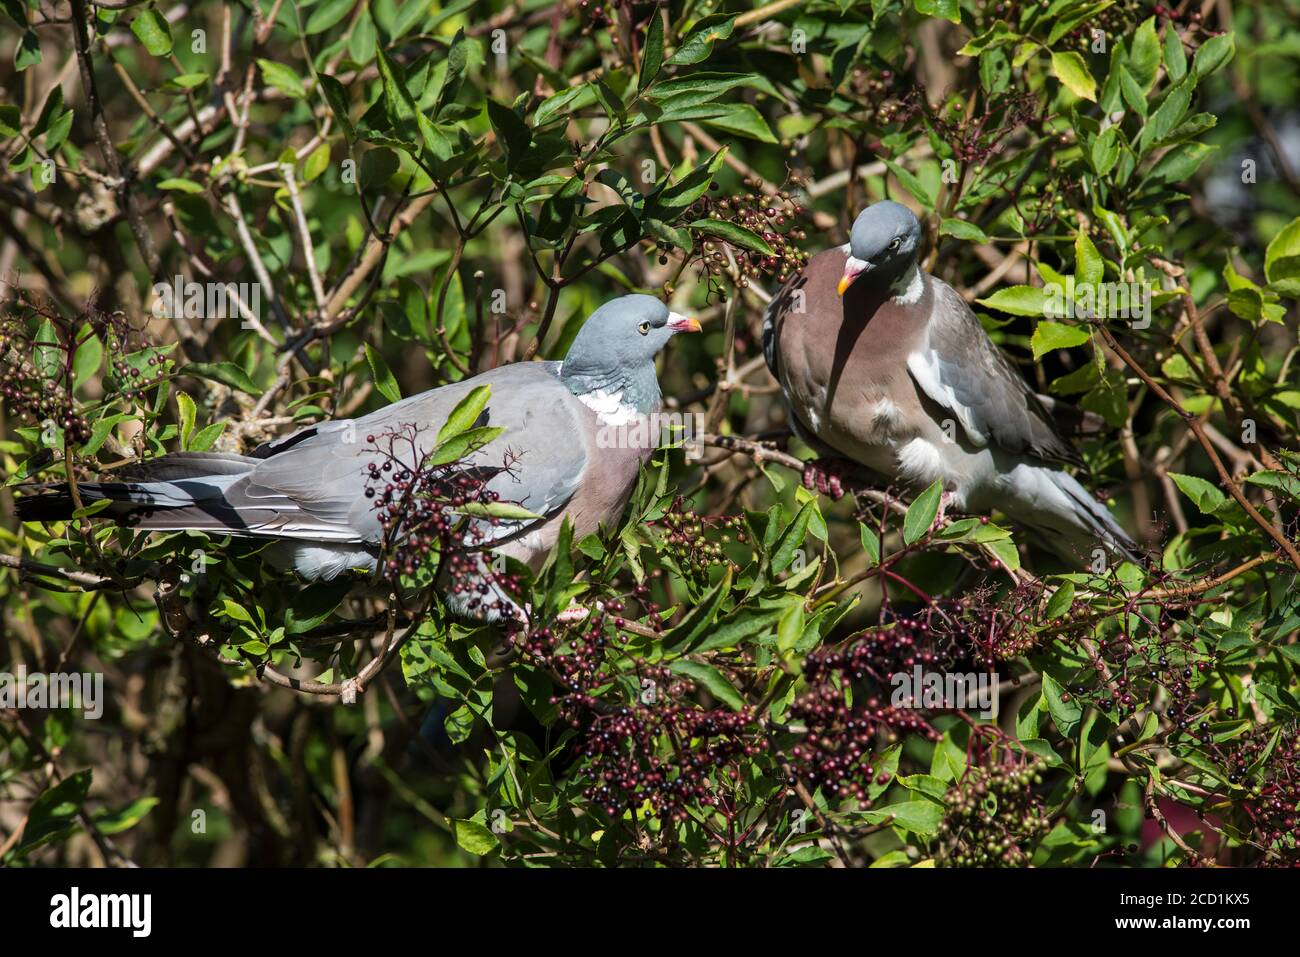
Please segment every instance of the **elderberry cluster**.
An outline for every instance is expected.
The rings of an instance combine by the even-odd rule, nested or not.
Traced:
[[[947,614],[934,622],[935,628],[958,644],[969,649],[978,664],[991,671],[999,661],[1006,661],[1028,653],[1034,649],[1041,640],[1037,627],[1040,623],[1043,589],[1041,582],[1021,583],[1001,596],[991,587],[977,587],[962,598],[944,602],[943,607]]]
[[[791,176],[785,188],[771,196],[763,194],[759,180],[746,179],[743,184],[749,192],[717,199],[707,194],[696,201],[688,214],[696,219],[707,219],[739,226],[761,237],[772,250],[771,254],[741,248],[709,234],[702,235],[700,262],[703,274],[708,276],[709,296],[717,295],[722,302],[726,300],[725,286],[719,278],[729,273],[730,266],[727,248],[731,249],[739,275],[739,286],[747,287],[751,278],[762,275],[773,276],[780,285],[800,271],[808,261],[808,254],[794,245],[807,239],[806,231],[796,222],[805,215],[805,209],[790,190],[802,188],[803,181]]]
[[[733,541],[744,543],[748,539],[741,516],[701,516],[689,510],[680,495],[664,513],[661,519],[648,521],[647,525],[660,527],[662,531],[661,544],[668,549],[680,569],[704,573],[714,566],[728,561],[724,548]]]
[[[1122,631],[1098,638],[1095,644],[1096,654],[1066,689],[1072,697],[1093,704],[1104,711],[1116,710],[1122,715],[1130,714],[1150,700],[1155,686],[1163,687],[1167,701],[1162,710],[1170,723],[1173,740],[1184,737],[1205,742],[1210,740],[1209,725],[1202,713],[1203,707],[1195,690],[1197,679],[1211,671],[1212,663],[1176,625],[1166,613],[1140,638],[1132,632]]]
[[[863,102],[862,113],[867,121],[876,120],[882,123],[889,123],[905,112],[904,101],[910,91],[903,89],[904,77],[887,68],[878,68],[872,65],[859,65],[853,67],[849,75],[849,86],[853,93]]]
[[[513,467],[509,457],[501,468],[467,468],[463,460],[432,465],[433,448],[423,448],[418,437],[426,430],[410,422],[377,435],[366,435],[366,441],[374,450],[367,466],[363,495],[371,500],[384,534],[384,570],[391,580],[431,573],[434,561],[447,582],[446,590],[453,595],[468,596],[466,604],[471,611],[497,612],[507,616],[515,609],[504,595],[521,591],[519,576],[500,570],[498,564],[484,557],[503,520],[481,512],[483,507],[500,501],[499,494],[487,486],[492,477]],[[467,510],[478,505],[480,514],[468,515]]]
[[[637,659],[632,673],[619,668],[629,660],[619,653],[618,630],[623,623],[624,605],[613,600],[580,624],[560,623],[515,636],[514,642],[524,658],[548,673],[559,687],[549,702],[558,708],[560,718],[578,733],[576,750],[584,763],[584,797],[612,816],[644,808],[667,821],[684,822],[690,807],[717,807],[719,775],[735,770],[741,760],[761,753],[764,738],[753,710],[704,709],[695,701],[695,683],[666,667]],[[635,690],[632,702],[615,699],[611,693],[630,684]]]
[[[737,712],[715,709],[706,711],[686,702],[620,708],[615,714],[594,716],[587,727],[581,753],[586,761],[585,776],[590,782],[582,794],[612,816],[647,806],[655,816],[677,823],[686,821],[690,807],[717,808],[723,799],[720,783],[724,776],[734,777],[740,760],[757,755],[763,748],[761,730],[750,708]]]
[[[1016,91],[985,98],[983,109],[967,115],[963,100],[953,100],[946,109],[936,113],[931,122],[944,143],[952,149],[953,157],[958,163],[981,165],[987,163],[1001,151],[1004,140],[1015,131],[1033,123],[1038,113],[1038,105],[1033,94],[1026,91]]]
[[[611,20],[607,5],[603,0],[579,0],[578,11],[583,21],[579,32],[581,36],[589,36],[592,32],[604,30],[610,27]]]
[[[1052,827],[1043,803],[1034,789],[1043,782],[1039,760],[1001,747],[989,748],[983,764],[971,764],[945,794],[946,815],[937,832],[937,862],[948,867],[1022,867],[1028,865],[1033,848]]]
[[[547,671],[559,684],[563,693],[552,697],[552,703],[559,706],[562,714],[576,727],[580,725],[584,710],[601,707],[601,702],[592,692],[608,684],[613,676],[608,666],[611,641],[616,640],[616,634],[611,628],[613,622],[608,611],[599,609],[581,624],[561,622],[514,636],[515,645],[524,656]],[[645,677],[650,681],[667,683],[672,678],[666,668],[650,666],[645,670]]]
[[[940,737],[919,708],[894,706],[890,701],[890,675],[917,666],[938,671],[950,667],[956,659],[953,651],[932,642],[928,622],[907,617],[895,623],[895,627],[875,629],[853,638],[846,646],[816,650],[807,656],[802,667],[808,688],[794,700],[790,712],[791,724],[802,725],[807,734],[791,751],[791,768],[796,777],[812,788],[821,787],[868,805],[871,783],[887,784],[889,773],[877,771],[872,759],[878,738],[916,734],[933,741]]]
[[[24,296],[9,311],[0,317],[0,399],[21,422],[40,425],[52,424],[62,430],[73,445],[81,445],[91,438],[91,428],[73,396],[72,380],[76,353],[93,337],[100,336],[111,353],[122,353],[129,330],[123,313],[104,316],[95,307],[93,298],[76,318],[68,320],[51,305],[30,300]],[[126,365],[121,359],[115,365]]]
[[[1206,752],[1218,766],[1227,769],[1227,783],[1247,789],[1247,796],[1239,800],[1238,807],[1244,818],[1240,823],[1266,851],[1262,866],[1300,866],[1300,840],[1297,836],[1297,826],[1300,822],[1300,722],[1293,720],[1280,726],[1266,725],[1254,726],[1238,737],[1210,746]]]

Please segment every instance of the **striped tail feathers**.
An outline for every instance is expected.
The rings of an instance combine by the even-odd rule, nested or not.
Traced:
[[[1082,555],[1070,553],[1070,557],[1077,562],[1081,557],[1086,561],[1099,541],[1108,551],[1146,569],[1151,568],[1151,560],[1115,519],[1107,507],[1099,502],[1072,476],[1062,471],[1052,471],[1051,476],[1053,483],[1072,505],[1072,517],[1081,534],[1075,537],[1075,541],[1063,544],[1076,546],[1083,545]]]
[[[175,512],[195,509],[222,511],[219,506],[225,489],[256,465],[258,460],[227,453],[179,453],[121,469],[115,476],[124,481],[78,483],[78,493],[83,505],[104,499],[115,503],[104,510],[105,517],[122,519],[141,514],[141,527],[162,527],[162,523],[150,522],[148,512],[155,518],[170,512],[167,528],[186,519]],[[50,522],[70,519],[76,507],[66,482],[19,487],[24,494],[14,500],[20,522]],[[181,524],[181,528],[220,528],[213,523],[214,515],[203,516],[194,524]],[[224,518],[239,520],[229,508]]]

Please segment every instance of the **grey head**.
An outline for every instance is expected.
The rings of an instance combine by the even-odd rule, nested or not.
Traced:
[[[652,295],[633,294],[617,298],[605,303],[590,315],[576,336],[561,366],[560,376],[576,396],[598,391],[621,394],[622,401],[647,414],[659,405],[660,395],[654,364],[657,355],[671,337],[678,332],[698,332],[701,326],[697,320],[671,312],[666,305]]]
[[[870,283],[891,286],[908,275],[917,258],[922,235],[921,226],[915,215],[906,207],[896,202],[887,200],[873,204],[859,214],[852,228],[850,238],[850,256],[838,288],[841,295],[861,276],[869,276]]]

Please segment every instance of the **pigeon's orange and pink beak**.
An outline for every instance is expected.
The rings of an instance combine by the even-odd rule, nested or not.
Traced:
[[[837,286],[837,292],[842,297],[857,278],[864,272],[869,270],[869,264],[850,256],[847,261],[844,272]]]
[[[665,326],[675,333],[684,332],[700,332],[702,327],[698,319],[674,313],[670,313],[669,320]]]

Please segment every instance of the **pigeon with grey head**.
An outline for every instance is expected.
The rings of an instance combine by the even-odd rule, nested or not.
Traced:
[[[641,466],[653,450],[654,429],[644,425],[662,405],[654,359],[673,334],[700,329],[698,321],[672,312],[652,295],[628,295],[603,304],[585,321],[562,362],[519,362],[401,400],[360,418],[322,422],[256,448],[250,455],[193,452],[167,455],[122,472],[127,481],[79,483],[82,503],[108,499],[112,504],[98,514],[144,530],[182,530],[274,540],[262,555],[308,580],[330,580],[351,569],[375,571],[384,535],[374,500],[365,494],[368,474],[383,453],[370,438],[402,432],[414,436],[420,460],[433,448],[440,426],[475,386],[490,386],[490,396],[475,425],[504,430],[468,454],[462,466],[486,477],[484,488],[536,517],[473,521],[482,547],[539,569],[568,518],[576,540],[617,521],[635,485]],[[479,549],[470,588],[444,593],[452,612],[491,620],[523,613],[497,586]],[[69,487],[45,485],[17,500],[21,521],[66,520],[73,514]]]
[[[915,215],[899,202],[883,201],[866,208],[855,220],[848,245],[819,252],[774,298],[765,315],[763,337],[766,358],[782,389],[794,432],[822,456],[851,461],[915,491],[943,479],[943,505],[977,513],[998,509],[1040,535],[1047,546],[1071,562],[1090,561],[1096,546],[1140,562],[1137,546],[1106,509],[1060,466],[1083,463],[1060,429],[1080,425],[1079,412],[1034,392],[992,341],[963,298],[947,284],[923,271],[917,260],[923,231]]]

